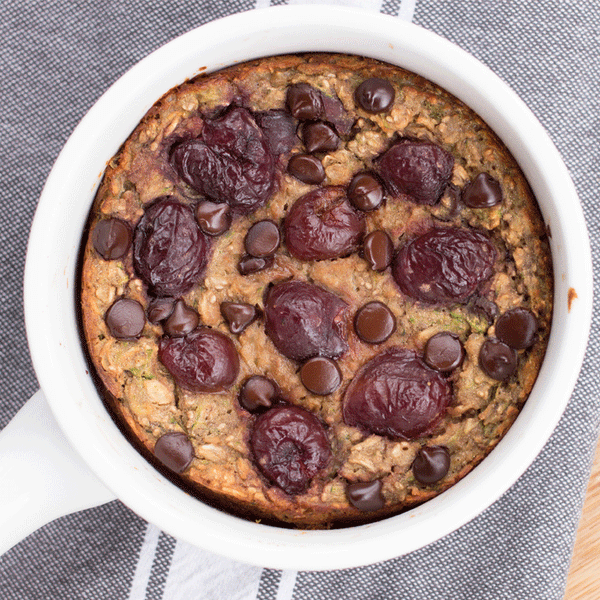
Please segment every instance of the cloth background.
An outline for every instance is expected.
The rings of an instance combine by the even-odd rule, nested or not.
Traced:
[[[598,318],[596,314],[585,364],[574,393],[559,426],[533,465],[501,499],[470,523],[445,538],[407,556],[359,569],[315,573],[262,569],[228,561],[179,542],[143,521],[118,501],[59,519],[37,531],[0,558],[0,600],[75,599],[221,599],[294,600],[334,598],[436,600],[561,599],[600,421]],[[178,35],[215,18],[268,5],[270,0],[193,1],[189,0],[54,0],[50,2],[4,0],[0,5],[0,123],[3,147],[0,171],[0,283],[1,287],[0,318],[0,428],[4,426],[38,387],[29,359],[22,310],[22,279],[28,231],[42,186],[60,149],[79,120],[108,86],[142,57]],[[446,37],[485,62],[521,96],[545,126],[567,164],[581,198],[590,233],[597,280],[600,236],[599,190],[600,6],[595,0],[340,0],[331,3],[358,6],[406,19]],[[286,4],[286,0],[271,0],[271,4]]]

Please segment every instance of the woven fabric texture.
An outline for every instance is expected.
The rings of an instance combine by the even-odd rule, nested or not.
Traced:
[[[247,598],[263,600],[391,599],[424,600],[561,600],[600,421],[600,366],[599,321],[595,313],[587,355],[578,383],[560,424],[536,461],[507,493],[476,519],[443,539],[409,555],[364,568],[316,573],[261,569],[225,560],[177,541],[144,522],[118,501],[62,518],[38,530],[0,558],[0,600],[75,599],[108,599]],[[22,280],[28,231],[42,186],[60,149],[80,119],[107,87],[142,57],[178,35],[211,20],[237,12],[289,2],[282,0],[237,0],[198,2],[187,0],[119,0],[39,3],[33,0],[7,0],[0,5],[0,72],[3,156],[0,178],[3,217],[0,221],[0,278],[2,289],[0,356],[0,428],[4,427],[38,386],[29,358],[22,311]],[[364,7],[408,19],[451,40],[487,64],[519,94],[545,126],[569,168],[582,202],[591,238],[596,285],[599,271],[600,241],[599,183],[600,141],[598,118],[600,114],[600,7],[596,0],[482,1],[472,0],[362,0],[355,2],[341,0],[333,3]]]

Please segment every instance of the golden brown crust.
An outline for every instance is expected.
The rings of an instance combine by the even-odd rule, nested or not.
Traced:
[[[328,185],[347,185],[353,174],[369,167],[397,134],[436,142],[455,156],[452,184],[461,187],[483,170],[501,182],[505,201],[494,208],[453,211],[448,194],[434,207],[393,200],[367,216],[367,231],[384,228],[396,242],[436,223],[487,229],[498,250],[498,260],[485,292],[502,312],[520,305],[532,310],[540,322],[539,339],[532,349],[520,352],[518,375],[501,384],[485,375],[478,366],[478,351],[485,337],[494,335],[494,327],[464,304],[445,307],[423,305],[400,294],[388,271],[375,273],[358,254],[334,261],[306,263],[294,259],[282,247],[272,268],[242,278],[236,270],[249,220],[237,219],[227,233],[216,239],[204,281],[183,296],[198,312],[202,323],[230,335],[219,309],[221,301],[241,301],[262,306],[264,289],[270,283],[294,277],[316,282],[347,301],[350,315],[369,300],[382,300],[393,310],[399,324],[396,333],[383,345],[372,347],[361,342],[349,328],[349,352],[338,361],[346,383],[334,394],[324,397],[309,394],[297,378],[297,364],[276,352],[259,319],[234,339],[242,364],[236,384],[227,393],[193,393],[179,388],[157,357],[157,342],[163,328],[147,323],[139,341],[118,341],[111,336],[103,317],[115,298],[130,297],[147,307],[150,297],[134,271],[131,252],[121,260],[104,261],[94,250],[89,238],[84,240],[81,280],[82,328],[91,360],[118,419],[150,458],[156,440],[167,431],[185,431],[192,441],[196,457],[180,482],[214,503],[221,497],[226,509],[259,519],[274,519],[304,527],[331,527],[387,516],[431,498],[458,481],[487,455],[514,421],[535,380],[545,353],[552,309],[552,269],[544,224],[524,177],[505,147],[480,119],[454,97],[416,75],[388,65],[353,56],[313,54],[270,58],[239,65],[213,75],[199,77],[168,92],[153,106],[108,166],[90,216],[90,230],[104,216],[120,217],[134,227],[149,202],[168,193],[190,205],[196,201],[190,190],[177,180],[167,163],[168,140],[200,131],[204,117],[235,101],[254,111],[283,108],[286,86],[303,80],[339,99],[355,120],[356,133],[323,159]],[[428,435],[408,442],[364,434],[342,422],[341,405],[342,392],[358,367],[386,346],[403,345],[421,352],[428,337],[443,329],[458,334],[468,354],[462,368],[452,375],[455,399],[441,423]],[[289,401],[316,413],[328,426],[335,457],[304,494],[292,497],[267,483],[254,464],[247,443],[253,419],[236,401],[241,382],[255,373],[275,378]],[[415,481],[410,468],[418,449],[426,443],[447,445],[452,456],[449,474],[439,483],[426,487]],[[392,81],[397,97],[390,112],[371,116],[354,106],[353,91],[362,80],[375,75]],[[282,167],[277,190],[267,205],[248,218],[252,221],[266,218],[280,221],[293,201],[314,187],[288,176]],[[382,479],[386,507],[374,514],[360,512],[347,502],[346,483]]]

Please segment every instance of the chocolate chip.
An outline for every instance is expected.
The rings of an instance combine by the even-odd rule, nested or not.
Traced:
[[[258,316],[258,311],[256,307],[248,303],[222,302],[220,306],[220,312],[227,323],[231,332],[235,334],[239,334],[245,330],[247,326],[251,324]]]
[[[462,200],[468,207],[475,208],[487,208],[492,207],[501,203],[503,198],[500,183],[495,179],[486,173],[479,173],[474,180],[465,186],[462,193]]]
[[[450,455],[448,449],[444,446],[426,446],[420,449],[412,465],[413,474],[416,480],[423,484],[433,484],[445,477],[449,470],[450,464]]]
[[[340,139],[335,130],[325,122],[312,122],[306,124],[302,127],[301,134],[302,140],[308,153],[327,152],[335,151],[339,147]]]
[[[381,343],[388,339],[396,329],[396,321],[394,316],[390,309],[384,304],[378,301],[372,301],[361,307],[356,313],[354,320],[354,324],[355,330],[359,338],[366,343],[373,344]]]
[[[154,448],[154,455],[167,467],[177,473],[182,473],[190,464],[194,456],[194,450],[192,445],[186,434],[181,432],[170,432],[161,436],[157,441]]]
[[[379,479],[369,482],[359,482],[348,484],[347,489],[348,500],[354,507],[362,511],[368,512],[380,510],[384,505],[384,499],[382,495],[382,483]]]
[[[495,302],[491,301],[484,297],[476,296],[472,303],[472,309],[476,312],[482,315],[487,319],[490,324],[494,322],[497,317],[499,313],[499,309]]]
[[[355,175],[349,184],[347,194],[350,201],[357,209],[367,212],[378,208],[382,203],[384,196],[384,192],[382,184],[376,176],[367,172],[363,172]]]
[[[393,86],[389,81],[379,78],[369,78],[361,83],[356,89],[354,96],[355,100],[360,107],[367,112],[372,113],[378,113],[387,111],[393,104],[395,97],[395,92]]]
[[[508,311],[502,314],[495,323],[495,333],[497,338],[512,348],[519,349],[524,349],[533,345],[536,339],[536,335],[538,328],[538,322],[535,316],[531,312],[526,309],[519,307]]]
[[[391,264],[393,256],[393,244],[390,238],[386,232],[382,230],[377,230],[370,233],[364,238],[363,245],[363,256],[374,271],[383,271]]]
[[[145,325],[145,314],[142,305],[137,301],[127,298],[120,298],[113,303],[106,313],[105,320],[112,336],[118,339],[129,340],[138,338],[142,332]]]
[[[172,337],[183,337],[195,329],[199,323],[199,315],[193,308],[186,305],[184,301],[179,298],[175,304],[171,314],[164,323],[163,328],[165,332]]]
[[[232,218],[229,205],[225,203],[216,203],[208,201],[200,201],[196,208],[196,219],[201,230],[205,233],[212,236],[217,236],[228,230],[231,225]]]
[[[106,260],[111,260],[118,259],[124,256],[131,244],[132,236],[132,232],[128,224],[120,219],[116,218],[105,218],[96,223],[92,233],[92,242],[95,249],[102,258]]]
[[[342,375],[338,366],[334,360],[326,357],[317,356],[308,360],[300,369],[300,378],[304,386],[311,392],[318,395],[327,395],[333,393],[340,385],[342,381]]]
[[[278,385],[272,380],[264,376],[256,375],[249,378],[242,386],[238,399],[241,406],[250,412],[258,412],[272,407],[275,399],[281,394]]]
[[[479,365],[486,374],[493,379],[500,381],[508,379],[514,372],[517,366],[517,355],[516,351],[500,340],[493,338],[489,338],[482,344],[479,355]]]
[[[289,174],[301,181],[308,184],[315,185],[323,182],[325,178],[325,172],[321,161],[317,158],[308,154],[296,154],[289,159],[287,170]]]
[[[274,263],[274,259],[273,255],[262,258],[258,258],[247,254],[240,258],[238,265],[238,270],[242,276],[248,275],[271,267]]]
[[[168,318],[173,311],[175,303],[175,299],[171,298],[156,298],[151,301],[147,309],[147,316],[149,322],[156,325]]]
[[[289,87],[286,94],[286,105],[292,116],[300,120],[315,120],[321,117],[324,111],[322,96],[321,92],[307,83],[298,83]]]
[[[279,229],[276,223],[270,220],[263,220],[257,222],[250,227],[245,237],[244,242],[246,252],[250,255],[257,258],[263,258],[275,253],[280,244],[281,236]]]
[[[460,340],[455,334],[448,332],[440,332],[431,337],[427,342],[424,351],[424,361],[432,368],[442,372],[448,372],[456,368],[462,363],[464,356],[464,350]]]

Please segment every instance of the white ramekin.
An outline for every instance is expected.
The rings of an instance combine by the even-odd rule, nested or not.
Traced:
[[[592,293],[592,267],[586,228],[577,195],[566,168],[545,131],[523,102],[491,71],[455,45],[419,27],[380,14],[326,6],[298,6],[250,11],[207,24],[178,38],[145,58],[115,83],[90,110],[67,141],[44,187],[31,232],[25,275],[25,306],[27,331],[35,370],[53,413],[67,439],[98,479],[131,509],[169,534],[198,546],[238,560],[275,568],[321,570],[363,565],[402,555],[431,543],[471,520],[506,491],[533,461],[556,426],[570,396],[582,362],[591,319]],[[76,265],[81,234],[98,182],[107,162],[154,101],[168,89],[204,69],[210,71],[251,58],[302,51],[329,51],[365,55],[405,67],[443,86],[477,111],[509,147],[529,180],[550,230],[556,281],[553,327],[546,358],[534,389],[516,423],[493,452],[474,471],[447,492],[417,508],[378,523],[333,531],[295,531],[245,521],[211,508],[182,491],[156,472],[124,439],[106,411],[90,377],[78,334],[75,307]],[[98,492],[97,503],[111,496],[108,492]]]

